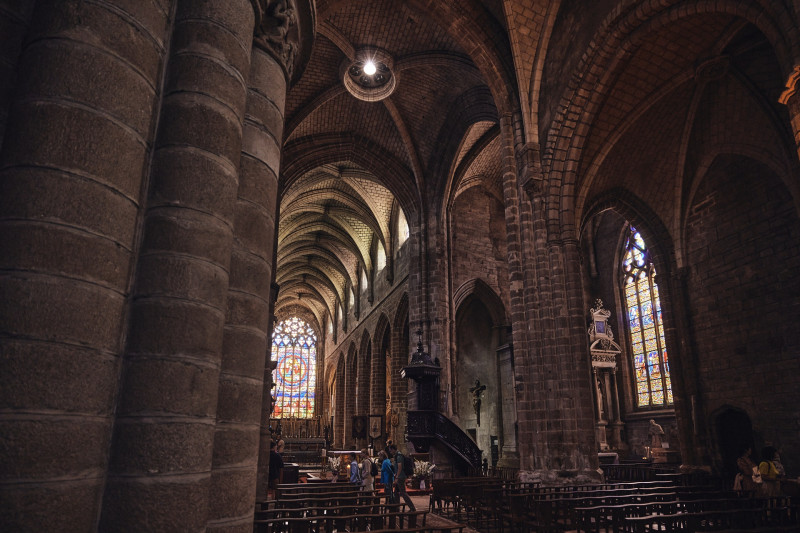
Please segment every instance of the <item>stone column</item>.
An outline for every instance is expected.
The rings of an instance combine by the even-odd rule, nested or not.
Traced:
[[[497,349],[497,354],[500,379],[501,410],[502,416],[502,451],[498,466],[515,468],[519,468],[519,456],[517,448],[515,425],[516,421],[516,410],[514,385],[513,350],[511,344],[505,344]]]
[[[19,58],[14,100],[0,160],[0,430],[0,528],[4,531],[91,531],[96,529],[110,439],[131,270],[136,247],[142,189],[152,138],[171,10],[168,2],[149,2],[141,5],[120,1],[39,0]],[[0,52],[6,59],[16,54],[27,14],[32,2],[2,2],[19,17],[0,29]],[[0,66],[0,84],[15,82]]]
[[[621,417],[616,367],[611,370],[610,375],[612,382],[611,388],[612,392],[612,402],[611,445],[613,449],[618,449],[623,445],[621,432],[624,425],[621,419]]]
[[[24,38],[27,32],[35,2],[22,2],[18,0],[0,0],[0,145],[1,147],[10,105],[17,79],[17,66]]]
[[[268,480],[269,468],[269,447],[272,440],[272,428],[270,424],[270,419],[273,406],[272,398],[274,383],[272,377],[272,372],[277,366],[277,362],[268,360],[264,371],[263,384],[262,409],[262,417],[259,434],[259,441],[258,458],[256,482],[256,501],[263,501],[267,499]]]
[[[260,427],[268,427],[271,408],[272,362],[266,366],[269,374],[265,376],[265,360],[271,351],[272,314],[278,290],[274,277],[278,205],[278,183],[287,87],[294,71],[303,28],[313,27],[312,11],[307,3],[298,10],[289,10],[283,2],[255,2],[255,37],[251,60],[243,135],[238,196],[234,209],[234,239],[232,252],[213,459],[209,530],[251,531],[256,493],[266,493],[266,486],[256,488],[256,479],[267,479],[269,463],[262,460],[259,473],[259,448],[268,459],[269,439],[264,437]],[[262,402],[263,392],[268,394],[268,402]],[[264,391],[264,379],[270,384],[268,390]],[[305,24],[298,24],[299,16]]]
[[[239,189],[234,215],[234,237],[219,389],[208,530],[251,531],[255,499],[265,358],[271,347],[269,336],[270,288],[273,278],[272,261],[281,143],[283,129],[286,82],[283,70],[271,55],[256,47],[252,53],[248,95],[244,127]]]
[[[273,407],[272,395],[275,384],[272,375],[278,363],[270,359],[271,351],[271,338],[274,325],[274,304],[277,300],[279,289],[279,284],[273,282],[270,287],[269,318],[269,323],[267,327],[267,353],[262,385],[262,394],[257,472],[256,485],[256,501],[262,501],[267,499],[267,490],[269,467],[269,448],[272,437],[272,429],[270,423]],[[275,260],[272,264],[272,273],[275,273]]]
[[[361,416],[368,416],[370,413],[370,394],[371,372],[371,362],[374,356],[373,351],[373,343],[368,341],[359,354],[357,373],[356,398],[356,409],[354,414]],[[369,438],[353,440],[357,448],[362,449],[366,447],[369,442]]]
[[[151,181],[124,363],[123,377],[100,526],[105,531],[201,531],[206,528],[220,365],[232,241],[233,214],[237,190],[243,116],[254,18],[249,0],[208,0],[178,2],[159,127],[151,170]]]

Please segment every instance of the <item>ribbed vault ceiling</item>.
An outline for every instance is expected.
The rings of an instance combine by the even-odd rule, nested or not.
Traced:
[[[513,90],[510,54],[500,0],[443,0],[434,4],[418,1],[371,0],[322,0],[317,2],[317,36],[311,58],[301,78],[287,94],[284,160],[282,166],[276,282],[281,286],[275,312],[279,320],[295,313],[314,317],[320,333],[340,305],[345,313],[350,291],[357,292],[362,270],[371,284],[379,250],[391,257],[396,228],[391,226],[400,209],[410,222],[424,209],[436,213],[462,185],[488,181],[487,187],[497,187],[498,164],[501,159],[497,139],[497,109],[491,95]],[[349,65],[364,47],[378,47],[391,56],[398,86],[390,96],[380,101],[365,101],[352,95],[344,86],[342,65]]]

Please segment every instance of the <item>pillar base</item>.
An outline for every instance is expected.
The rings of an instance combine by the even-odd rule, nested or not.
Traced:
[[[520,461],[519,454],[516,449],[511,450],[503,450],[500,458],[498,461],[497,466],[501,468],[513,468],[518,469],[520,465]]]

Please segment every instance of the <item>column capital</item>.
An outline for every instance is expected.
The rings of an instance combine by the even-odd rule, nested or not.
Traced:
[[[316,13],[314,0],[250,0],[253,6],[255,15],[254,45],[274,57],[283,69],[288,84],[291,85],[299,79],[309,59],[315,35]]]

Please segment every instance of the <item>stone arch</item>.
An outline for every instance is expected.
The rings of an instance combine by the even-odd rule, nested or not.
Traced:
[[[409,383],[399,375],[402,368],[407,365],[410,359],[409,305],[408,293],[404,293],[399,302],[393,320],[391,344],[391,366],[389,370],[390,382],[390,388],[392,392],[390,409],[389,430],[388,436],[397,443],[401,441],[404,433],[407,416]]]
[[[344,391],[344,429],[343,442],[344,446],[349,446],[353,444],[352,433],[352,418],[356,413],[357,372],[358,358],[358,351],[354,342],[351,342],[347,350],[344,367],[345,380]]]
[[[500,298],[490,286],[483,280],[479,278],[473,278],[460,286],[455,292],[453,298],[453,303],[457,314],[459,308],[468,304],[470,300],[475,298],[479,299],[489,312],[494,324],[501,325],[509,324],[509,319],[505,307]]]
[[[370,414],[383,416],[383,422],[382,426],[384,435],[373,443],[376,449],[381,449],[385,442],[391,415],[392,379],[388,374],[392,359],[391,348],[392,328],[386,315],[381,313],[374,331],[373,337],[374,341],[371,372]]]
[[[736,16],[756,26],[771,43],[785,76],[789,74],[794,66],[792,58],[797,56],[797,40],[790,27],[794,17],[781,5],[770,3],[768,7],[755,2],[744,3],[731,1],[692,3],[691,9],[686,9],[685,3],[664,7],[659,4],[646,4],[639,9],[625,12],[619,7],[607,17],[605,24],[592,41],[593,45],[584,56],[568,89],[562,99],[562,104],[553,121],[552,132],[545,148],[544,166],[550,175],[549,194],[552,205],[548,206],[548,233],[552,239],[572,238],[576,235],[575,206],[579,166],[573,163],[579,161],[590,130],[603,103],[614,86],[611,82],[627,64],[626,60],[648,35],[665,26],[688,16],[717,13]],[[558,152],[566,157],[552,158]],[[577,122],[566,117],[579,116]],[[595,90],[599,86],[605,90]]]
[[[669,356],[676,422],[683,460],[691,461],[700,456],[702,421],[692,417],[700,402],[698,395],[699,387],[695,356],[692,350],[692,331],[688,324],[684,302],[686,295],[682,280],[683,272],[676,264],[673,240],[666,226],[646,203],[626,189],[614,188],[595,198],[589,205],[581,222],[581,235],[585,237],[590,220],[606,210],[613,211],[641,233],[656,269],[666,344]],[[611,278],[613,301],[619,330],[617,334],[624,356],[621,360],[618,383],[621,403],[625,405],[626,413],[635,410],[632,401],[634,382],[634,373],[629,355],[626,322],[625,306],[619,281],[621,276],[620,267],[623,228],[621,226],[619,239],[615,243]],[[627,439],[635,439],[636,431],[631,427]],[[592,303],[587,301],[583,308],[588,310]],[[691,405],[691,397],[695,397],[695,406]]]
[[[359,351],[359,356],[357,364],[357,372],[356,407],[355,414],[362,416],[367,416],[371,414],[370,407],[370,398],[371,388],[373,385],[371,371],[373,354],[372,340],[368,332],[365,328],[362,333]],[[366,439],[357,441],[359,449],[364,448],[370,440]]]
[[[375,176],[394,196],[400,204],[407,216],[420,212],[421,201],[416,186],[416,178],[404,163],[372,141],[355,135],[346,136],[340,135],[318,135],[311,138],[301,138],[287,144],[283,151],[283,159],[289,162],[282,170],[281,175],[280,192],[287,190],[294,181],[313,169],[322,165],[346,161],[355,163]]]
[[[463,284],[454,294],[455,322],[455,356],[451,363],[451,374],[453,382],[453,415],[462,429],[473,437],[486,456],[491,457],[490,451],[496,439],[502,439],[504,434],[502,408],[502,380],[512,376],[500,376],[500,367],[498,359],[498,349],[505,340],[505,330],[508,323],[505,309],[499,297],[485,282],[477,278]],[[479,385],[486,388],[476,396],[474,389]]]
[[[336,447],[343,448],[345,443],[345,420],[346,408],[345,404],[346,398],[346,383],[345,385],[346,374],[345,370],[346,362],[344,355],[340,352],[335,374],[335,382],[332,388],[335,392],[335,396],[334,429],[334,436],[333,440]]]

